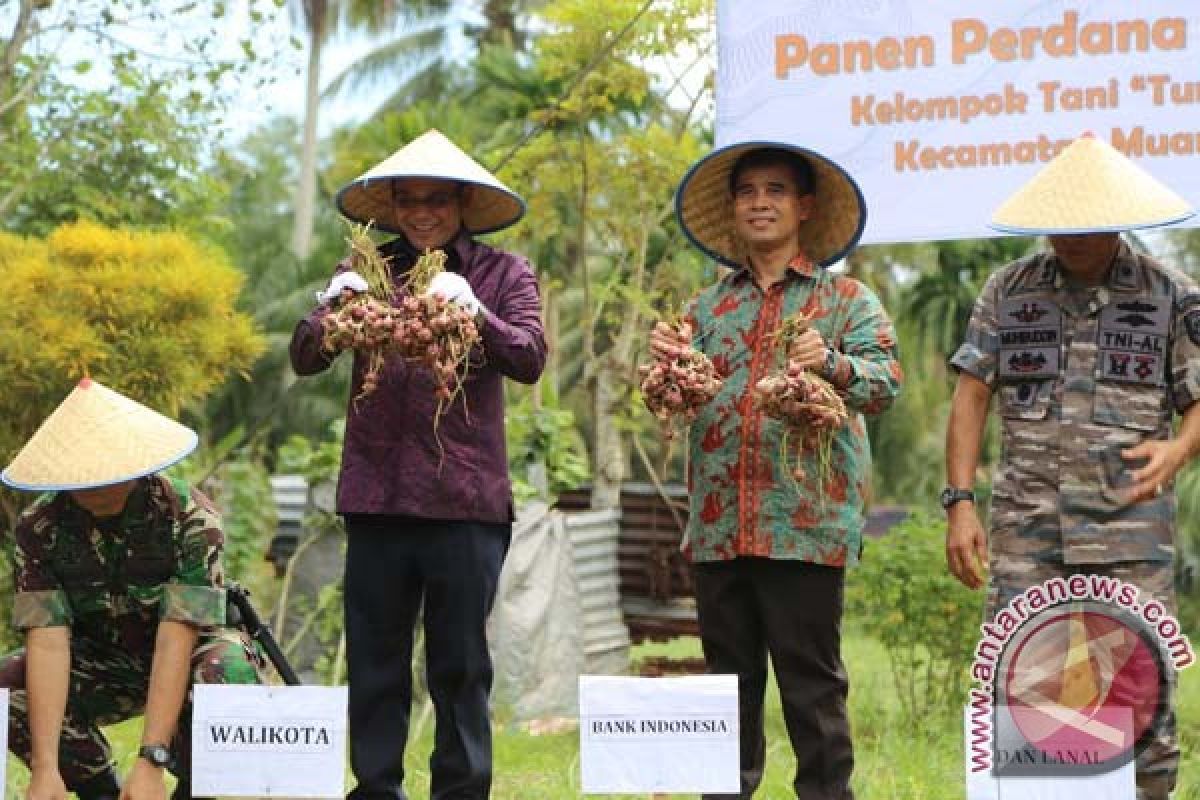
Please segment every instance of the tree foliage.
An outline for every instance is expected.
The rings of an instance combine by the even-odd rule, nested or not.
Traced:
[[[38,0],[19,0],[8,38],[0,41],[0,212],[9,231],[42,235],[63,222],[85,217],[113,225],[181,225],[203,230],[220,222],[212,215],[221,190],[205,173],[206,160],[220,143],[222,114],[238,89],[254,80],[249,68],[261,60],[250,38],[242,38],[234,55],[218,52],[230,40],[227,2],[194,0],[49,3]],[[246,0],[244,7],[252,20],[261,20],[274,0]]]
[[[229,374],[248,369],[264,346],[249,317],[233,308],[244,277],[219,253],[177,233],[140,233],[83,222],[62,226],[43,240],[0,234],[0,291],[7,300],[0,309],[0,335],[6,343],[6,357],[0,363],[0,459],[6,464],[85,372],[116,390],[170,416],[178,417],[223,383]],[[11,521],[15,506],[12,495],[4,495],[4,507]]]

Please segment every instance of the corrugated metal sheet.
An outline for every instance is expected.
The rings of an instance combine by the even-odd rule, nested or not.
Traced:
[[[620,528],[616,554],[618,585],[618,595],[614,601],[633,640],[669,638],[680,635],[694,635],[698,633],[689,568],[679,549],[682,538],[682,526],[687,520],[687,491],[683,485],[665,486],[666,500],[654,485],[646,483],[627,483],[622,487]],[[590,500],[587,488],[561,494],[557,507],[570,511],[587,508]]]
[[[625,622],[634,641],[662,639],[680,635],[698,635],[698,630],[690,569],[680,549],[688,514],[686,487],[681,484],[667,484],[662,491],[650,483],[628,483],[622,486],[620,531],[617,545],[618,595]],[[868,515],[866,535],[879,538],[908,514],[906,508],[876,507]],[[557,507],[570,512],[588,509],[591,491],[585,487],[560,495]]]
[[[564,513],[564,523],[572,547],[582,619],[585,669],[590,672],[607,672],[622,668],[627,663],[630,638],[620,611],[620,590],[617,566],[617,551],[621,514],[620,510],[587,511],[580,510]]]
[[[303,521],[307,510],[308,494],[308,486],[304,477],[299,475],[274,475],[270,477],[272,492],[278,515],[278,528],[269,546],[266,559],[274,564],[277,576],[281,576],[289,560],[296,550],[303,530]]]

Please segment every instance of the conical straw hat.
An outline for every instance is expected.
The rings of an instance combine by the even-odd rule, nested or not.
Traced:
[[[480,234],[500,230],[517,222],[525,213],[525,204],[521,198],[436,129],[431,129],[340,190],[336,198],[337,207],[346,218],[362,223],[373,221],[376,229],[394,233],[400,232],[393,222],[392,180],[400,178],[425,178],[457,181],[475,187],[463,211],[463,224],[469,233]]]
[[[129,480],[164,469],[188,455],[197,446],[197,434],[190,429],[88,378],[84,378],[39,428],[0,477],[10,487],[28,490],[62,490],[95,488]]]
[[[676,195],[676,212],[680,225],[692,243],[708,255],[730,266],[741,266],[742,254],[735,237],[733,199],[729,184],[731,171],[738,158],[749,151],[766,148],[779,148],[794,152],[807,160],[814,172],[816,199],[813,214],[801,227],[799,233],[801,247],[808,258],[823,266],[835,263],[851,251],[862,235],[867,215],[865,201],[857,185],[845,170],[829,159],[813,151],[793,145],[774,142],[758,141],[735,144],[716,150],[695,164],[682,181]]]
[[[1186,201],[1106,142],[1087,134],[1071,143],[995,211],[989,226],[1004,232],[1020,234],[1062,234],[1123,231],[1169,224],[1191,217],[1195,212]]]

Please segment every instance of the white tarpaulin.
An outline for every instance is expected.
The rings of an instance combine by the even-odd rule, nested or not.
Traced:
[[[571,546],[561,512],[549,510],[545,503],[533,503],[522,507],[513,526],[512,539],[501,574],[495,604],[488,624],[490,648],[495,670],[492,703],[519,721],[576,715],[577,680],[583,668],[584,651],[580,608]]]
[[[602,676],[582,676],[579,683],[581,784],[584,793],[700,792],[705,793],[736,793],[739,789],[739,757],[737,679],[735,675],[710,675],[673,678],[641,678]]]
[[[869,214],[862,243],[980,237],[994,233],[984,227],[995,207],[1055,154],[1059,146],[1087,131],[1106,139],[1193,204],[1200,205],[1200,6],[1196,0],[1005,0],[718,0],[717,145],[754,140],[782,140],[823,152],[847,168],[864,190]]]

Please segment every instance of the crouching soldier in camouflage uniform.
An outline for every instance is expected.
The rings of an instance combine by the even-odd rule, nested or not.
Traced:
[[[197,444],[193,431],[85,378],[42,426],[0,478],[18,489],[46,491],[21,516],[16,531],[14,624],[27,635],[25,648],[0,660],[0,686],[10,688],[9,748],[32,769],[27,800],[58,800],[71,790],[80,798],[165,798],[165,767],[180,778],[174,798],[190,798],[190,687],[192,683],[259,683],[262,664],[252,645],[235,630],[224,628],[226,601],[222,571],[222,536],[217,515],[201,493],[154,473],[186,456]],[[141,749],[122,792],[113,769],[112,753],[99,727],[145,713]]]
[[[964,342],[950,362],[959,372],[947,437],[947,487],[941,499],[948,512],[947,559],[952,574],[972,589],[984,583],[979,561],[989,564],[988,620],[1030,586],[1074,574],[1111,576],[1136,586],[1145,600],[1155,597],[1174,614],[1173,574],[1175,507],[1172,479],[1200,447],[1200,292],[1187,276],[1129,248],[1118,232],[1181,220],[1193,214],[1187,203],[1103,142],[1087,136],[1074,142],[998,210],[991,225],[1006,232],[1048,234],[1052,251],[1022,259],[992,274],[976,304]],[[1140,743],[1136,757],[1138,798],[1165,800],[1174,786],[1179,759],[1173,712],[1168,710]],[[973,486],[989,402],[994,392],[1001,421],[1002,454],[994,476],[989,542],[974,508]],[[1177,434],[1172,435],[1172,413],[1183,415]]]

